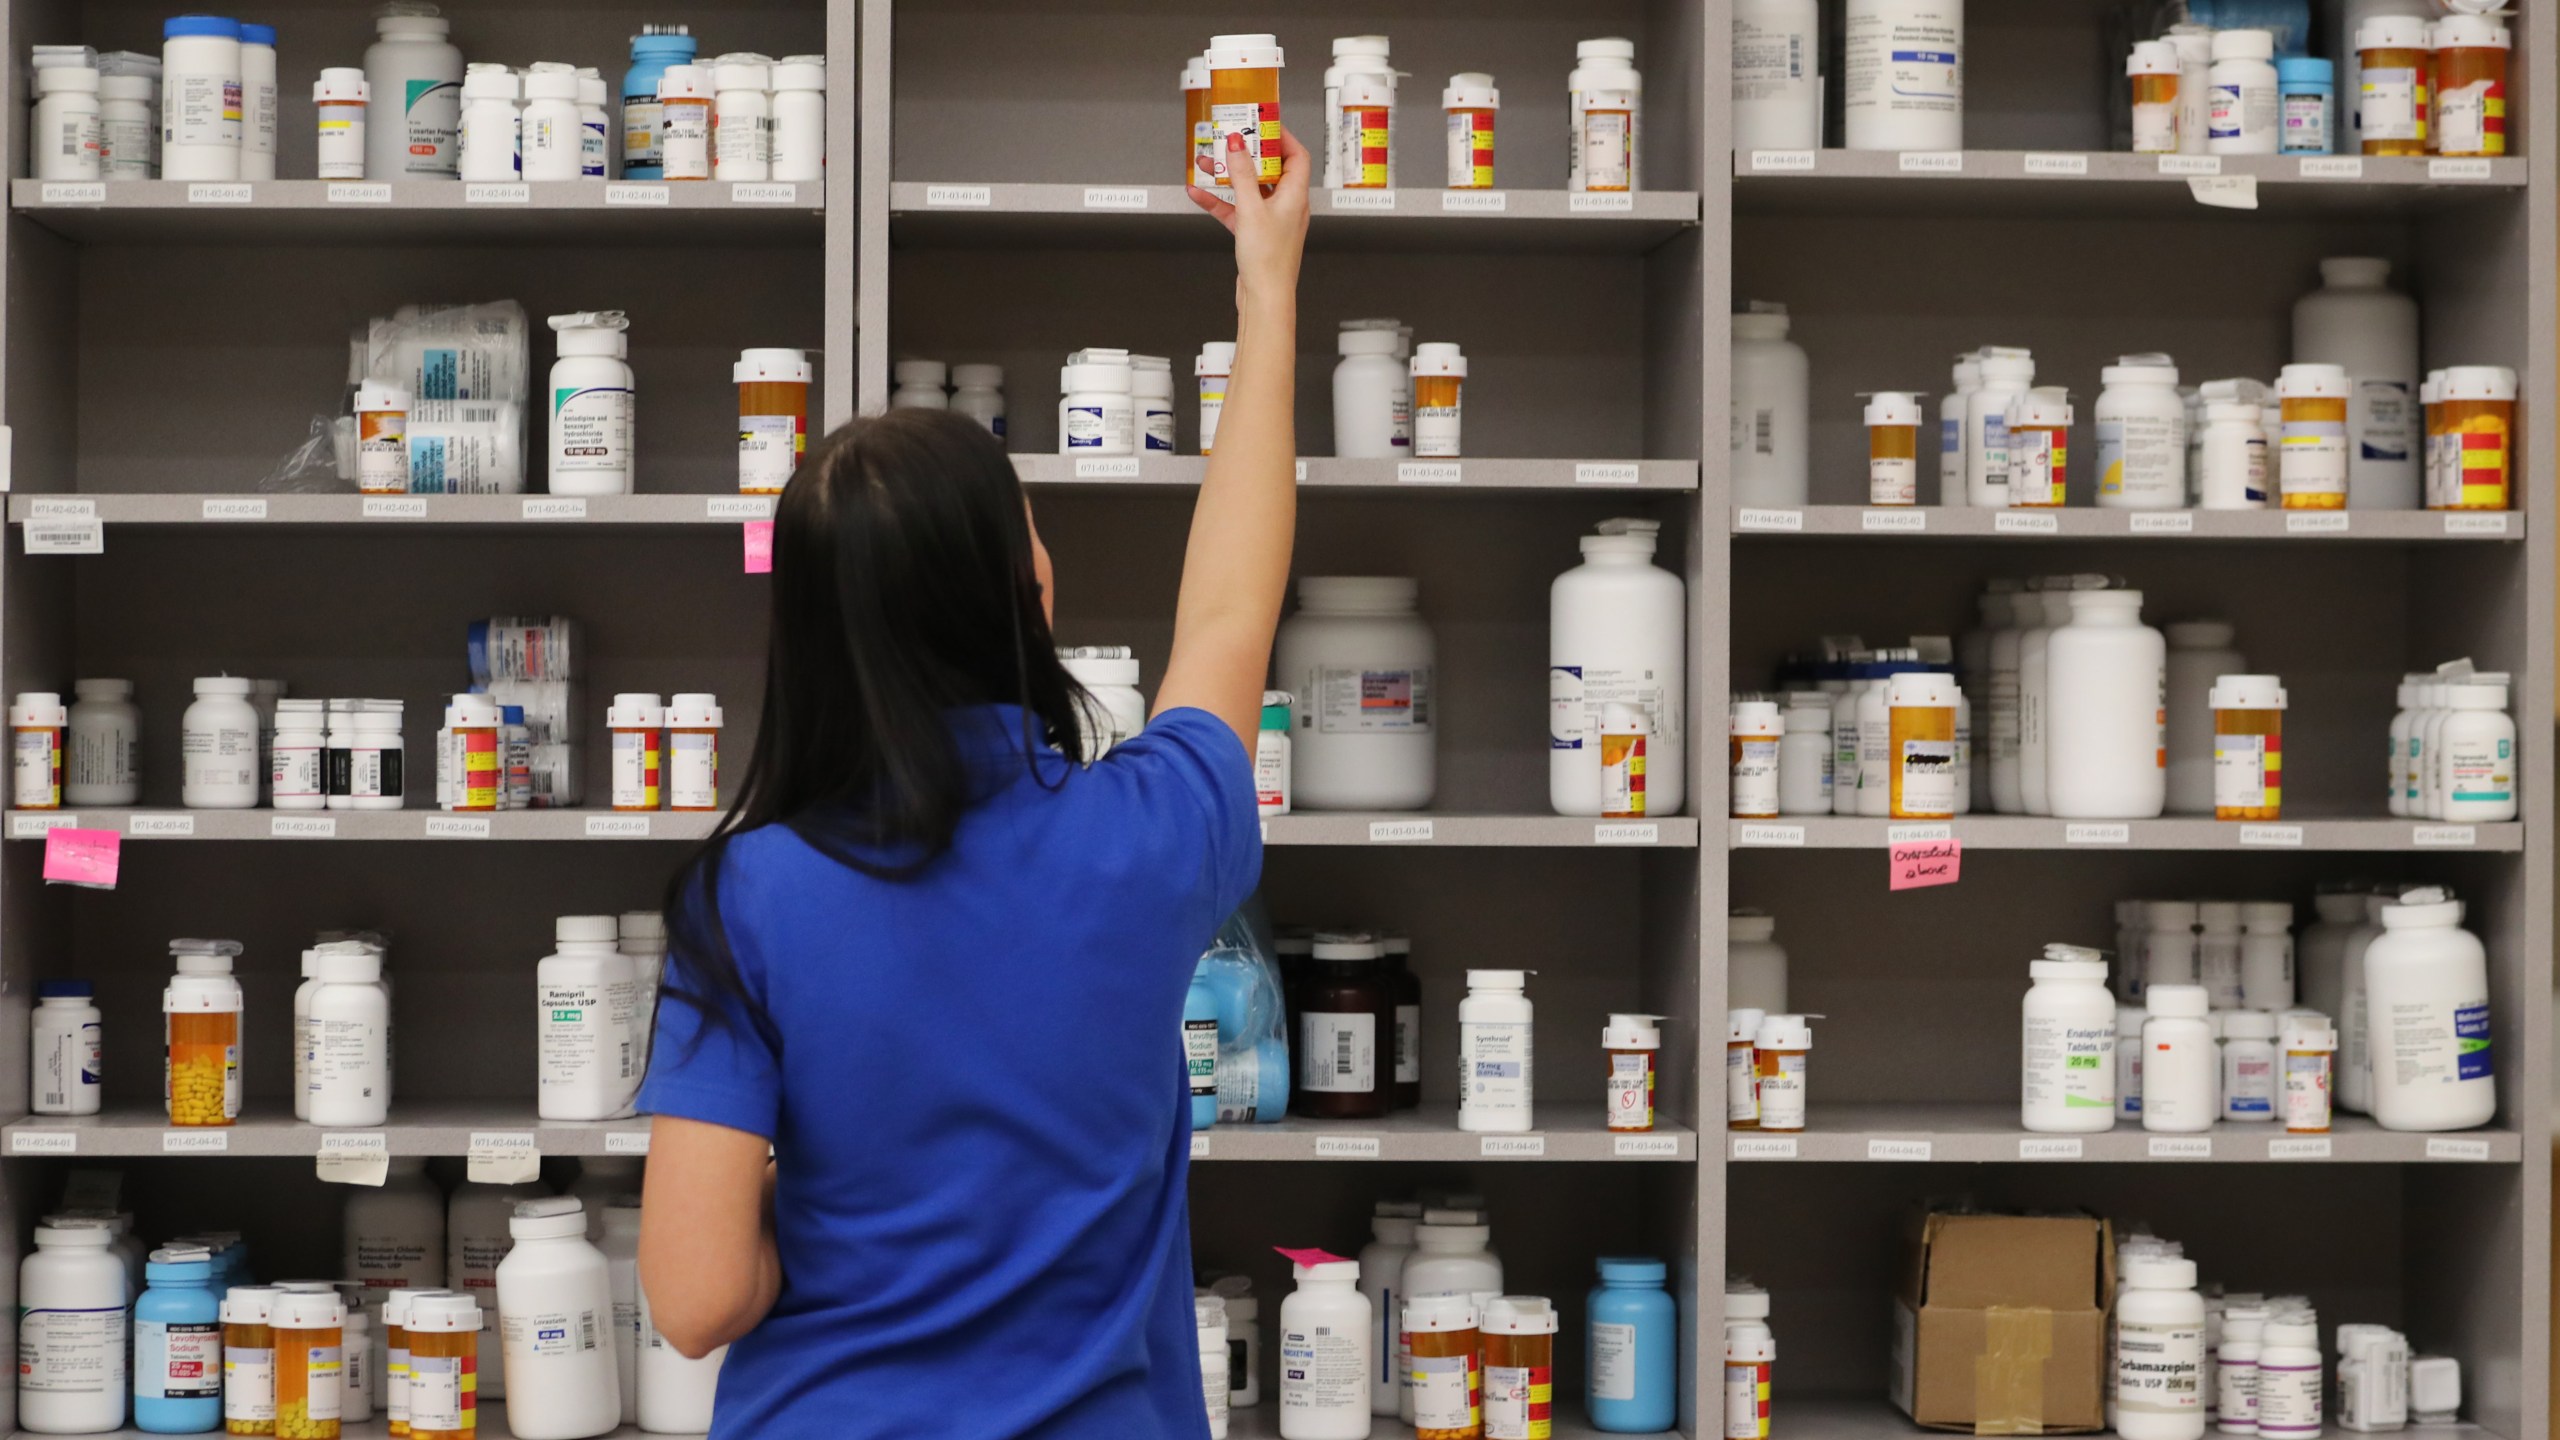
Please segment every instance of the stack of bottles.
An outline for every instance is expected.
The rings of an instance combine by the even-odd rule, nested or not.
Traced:
[[[1738,818],[1831,814],[1908,818],[1947,818],[1976,808],[1975,705],[1955,676],[1956,651],[1944,636],[1915,636],[1909,646],[1868,649],[1857,636],[1826,637],[1819,661],[1790,661],[1779,673],[1779,694],[1738,694],[1731,710],[1732,814]]]
[[[1723,1308],[1725,1440],[1768,1440],[1771,1433],[1772,1386],[1776,1345],[1769,1322],[1773,1303],[1769,1292],[1741,1277],[1727,1278]]]
[[[889,401],[892,408],[948,409],[974,418],[1001,442],[1007,436],[1002,366],[970,362],[946,367],[942,361],[913,359],[896,362],[892,369],[896,387]],[[1168,392],[1165,424],[1168,428],[1167,450],[1171,449],[1169,396]]]
[[[438,802],[443,808],[456,811],[574,807],[582,800],[582,748],[581,630],[569,617],[498,617],[471,622],[465,638],[471,690],[451,696],[438,737]],[[521,785],[511,773],[520,760],[526,774]],[[717,732],[717,715],[700,728]],[[507,709],[522,711],[516,722],[505,718]]]
[[[2509,711],[2509,674],[2475,671],[2467,658],[2404,677],[2397,696],[2398,711],[2391,725],[2388,806],[2392,815],[2462,823],[2495,823],[2516,820],[2518,813],[2518,732]]]
[[[35,45],[29,48],[35,103],[30,127],[29,174],[44,181],[136,180],[161,178],[161,117],[163,69],[162,57],[127,51],[101,53],[86,45]]]
[[[1838,95],[1842,125],[1833,142],[1849,150],[1952,151],[1964,149],[1964,64],[1967,44],[1963,0],[1846,0],[1845,7],[1823,7],[1810,0],[1743,0],[1735,6],[1731,82],[1734,147],[1737,151],[1811,151],[1823,146],[1825,88]],[[1838,75],[1818,74],[1818,62],[1827,53],[1842,69]],[[1824,9],[1842,26],[1837,35],[1825,35]]]
[[[513,300],[481,304],[402,306],[391,317],[372,320],[351,340],[347,418],[337,424],[337,469],[377,493],[440,494],[514,494],[525,490],[525,425],[530,378],[529,326],[524,308]],[[399,416],[396,448],[386,417]]]

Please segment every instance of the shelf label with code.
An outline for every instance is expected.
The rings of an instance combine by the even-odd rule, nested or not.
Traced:
[[[798,188],[795,182],[731,182],[729,199],[733,205],[794,205],[798,203]]]
[[[1381,1142],[1377,1136],[1318,1135],[1314,1142],[1314,1152],[1317,1158],[1333,1158],[1376,1159],[1381,1155]]]
[[[2471,848],[2477,845],[2477,831],[2473,826],[2421,825],[2412,827],[2411,842],[2415,848]]]
[[[517,205],[528,204],[530,200],[530,185],[518,182],[470,182],[465,185],[465,204],[504,204]]]
[[[72,1131],[20,1131],[11,1136],[11,1153],[22,1155],[71,1155],[77,1153],[77,1133]]]
[[[1577,192],[1568,195],[1568,212],[1576,214],[1609,213],[1631,213],[1634,207],[1632,192]]]
[[[1613,1140],[1613,1155],[1618,1158],[1677,1158],[1681,1149],[1678,1136],[1649,1134],[1616,1135]]]
[[[1114,187],[1086,187],[1083,192],[1083,207],[1090,210],[1147,210],[1150,203],[1149,191],[1144,186],[1118,186]]]
[[[2505,536],[2510,532],[2508,512],[2449,511],[2444,513],[2443,528],[2446,535],[2485,536]]]
[[[251,184],[235,182],[193,183],[188,186],[187,199],[188,204],[245,205],[254,201],[254,188]]]
[[[2083,1141],[2075,1137],[2023,1137],[2018,1141],[2017,1156],[2020,1160],[2077,1160],[2083,1158],[2084,1148]]]
[[[30,555],[91,555],[103,553],[104,522],[94,517],[83,519],[29,519],[22,527],[24,553]]]
[[[492,833],[492,820],[485,816],[443,815],[429,815],[424,822],[424,836],[431,839],[488,839]]]
[[[267,501],[262,498],[207,498],[201,504],[201,518],[207,521],[255,521],[267,519]]]
[[[1925,1140],[1901,1140],[1876,1138],[1868,1140],[1867,1157],[1869,1161],[1901,1162],[1925,1162],[1933,1159],[1933,1142]]]
[[[1736,529],[1747,532],[1800,532],[1803,528],[1804,518],[1802,510],[1757,508],[1742,508],[1736,511]]]
[[[1906,151],[1899,155],[1899,170],[1903,173],[1936,174],[1961,174],[1964,168],[1964,156],[1962,151]]]
[[[1486,1135],[1481,1137],[1479,1153],[1481,1158],[1543,1158],[1546,1148],[1544,1135]]]
[[[424,520],[429,513],[427,500],[423,497],[389,496],[367,496],[362,501],[362,519]]]
[[[103,204],[108,196],[103,182],[46,182],[41,185],[40,198],[43,204],[94,205]]]
[[[1397,480],[1399,484],[1454,485],[1462,482],[1462,465],[1454,462],[1408,462],[1400,462],[1397,467]]]
[[[1632,823],[1605,822],[1594,825],[1593,840],[1594,845],[1657,845],[1660,839],[1659,825],[1654,823]]]
[[[2071,823],[2066,825],[2065,840],[2068,845],[2123,845],[2131,843],[2130,825],[2122,823]]]
[[[2056,534],[2059,529],[2058,517],[2033,511],[2003,510],[1995,514],[1995,533],[2008,534]]]
[[[332,204],[391,204],[394,198],[391,184],[386,183],[344,182],[330,182],[326,192],[326,200]]]
[[[1075,460],[1074,477],[1079,480],[1134,480],[1140,478],[1141,468],[1138,457],[1117,457],[1103,458],[1085,457]]]
[[[2483,1162],[2491,1159],[2491,1146],[2487,1140],[2433,1136],[2426,1141],[2425,1154],[2428,1160]]]
[[[651,833],[651,817],[645,814],[623,815],[592,815],[585,818],[584,833],[588,838],[648,838]]]
[[[1807,149],[1782,149],[1778,150],[1755,150],[1750,152],[1749,165],[1753,173],[1810,173],[1817,168],[1818,156],[1816,151]]]
[[[2214,208],[2253,210],[2258,209],[2257,178],[2253,175],[2244,174],[2235,176],[2207,177],[2192,177],[2187,181],[2191,195],[2199,204]]]
[[[81,826],[77,814],[55,812],[33,814],[23,813],[12,815],[10,825],[10,834],[13,839],[40,838],[55,828],[77,829]]]
[[[1194,1132],[1190,1137],[1190,1158],[1197,1160],[1212,1157],[1212,1136],[1203,1132]]]
[[[651,1132],[645,1129],[639,1130],[619,1130],[607,1132],[605,1136],[605,1152],[610,1155],[647,1155],[650,1151]]]
[[[1798,1157],[1797,1139],[1790,1137],[1737,1135],[1730,1140],[1730,1158],[1737,1160],[1778,1159],[1792,1160]]]
[[[960,207],[983,208],[992,206],[992,192],[989,186],[930,184],[926,187],[926,204],[930,207]]]
[[[2440,158],[2429,161],[2429,180],[2487,180],[2493,177],[2494,169],[2490,160],[2485,158]]]
[[[1803,826],[1787,825],[1745,824],[1736,827],[1732,843],[1738,847],[1802,847],[1805,843],[1805,830]]]
[[[2161,155],[2158,159],[2158,174],[2165,176],[2219,176],[2222,171],[2222,157],[2215,155]]]
[[[1863,531],[1882,533],[1924,533],[1927,529],[1927,511],[1918,507],[1898,508],[1862,510],[1861,525]]]
[[[671,203],[671,192],[667,185],[659,184],[624,182],[612,182],[605,187],[604,200],[607,207],[665,207]]]
[[[2268,1159],[2273,1160],[2326,1160],[2332,1158],[2332,1142],[2327,1136],[2296,1138],[2271,1138],[2268,1143]]]
[[[1445,213],[1501,213],[1507,211],[1507,192],[1500,190],[1443,190],[1442,195],[1442,208]]]
[[[2305,180],[2359,180],[2363,178],[2363,165],[2361,157],[2349,156],[2302,157],[2298,166],[2298,178]]]
[[[1426,843],[1434,840],[1434,821],[1427,820],[1371,821],[1368,830],[1369,842],[1375,844]]]
[[[2083,153],[2065,153],[2031,152],[2024,156],[2024,174],[2045,176],[2086,176],[2089,172],[2089,156]]]
[[[2213,1139],[2209,1136],[2185,1136],[2155,1135],[2148,1138],[2147,1151],[2149,1157],[2155,1159],[2211,1159],[2213,1152]]]
[[[532,1180],[539,1175],[540,1155],[536,1137],[532,1132],[474,1132],[469,1133],[467,1153],[467,1178],[475,1184],[513,1184]]]
[[[587,517],[586,499],[578,497],[528,496],[521,501],[521,518],[528,521],[581,520]]]
[[[93,499],[64,497],[38,497],[30,499],[30,519],[76,519],[93,518],[97,515],[96,503]]]
[[[2195,527],[2194,513],[2187,511],[2162,511],[2146,512],[2138,511],[2131,514],[2129,532],[2136,535],[2193,534]]]
[[[2287,534],[2341,534],[2350,532],[2351,524],[2349,512],[2342,510],[2324,511],[2288,511],[2285,515],[2285,526]]]
[[[125,834],[133,838],[188,838],[195,834],[195,815],[182,813],[178,814],[135,814],[127,818]]]
[[[332,817],[308,817],[277,815],[270,818],[270,838],[295,839],[334,839],[336,835],[336,819]]]
[[[373,1186],[381,1186],[387,1178],[389,1151],[387,1135],[382,1132],[354,1132],[330,1131],[321,1136],[315,1167],[317,1177],[321,1182]]]
[[[2240,845],[2254,847],[2299,848],[2304,844],[2303,827],[2278,825],[2244,825],[2240,830]]]
[[[1351,211],[1391,211],[1397,208],[1396,191],[1381,189],[1336,189],[1330,192],[1330,208],[1336,212]]]
[[[760,495],[710,496],[706,501],[706,518],[713,521],[736,520],[763,520],[774,518],[775,497]]]
[[[1954,837],[1952,824],[1937,822],[1906,822],[1888,825],[1887,838],[1888,844],[1899,844],[1950,840]]]
[[[170,1129],[163,1132],[162,1153],[183,1154],[219,1153],[228,1151],[229,1129],[208,1127],[200,1129]]]
[[[1574,483],[1578,485],[1619,486],[1636,486],[1641,480],[1640,466],[1630,463],[1586,463],[1575,464]]]

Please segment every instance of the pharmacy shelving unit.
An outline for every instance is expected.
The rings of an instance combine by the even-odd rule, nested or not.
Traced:
[[[2520,122],[2514,155],[2491,163],[2234,157],[2202,177],[2193,162],[2112,153],[2106,97],[2121,85],[2122,8],[2089,0],[1976,0],[1966,7],[1967,150],[1942,154],[1734,151],[1726,125],[1723,11],[1709,27],[1710,217],[1729,216],[1707,292],[1717,302],[1784,301],[1812,365],[1813,504],[1797,510],[1735,507],[1722,460],[1704,471],[1705,546],[1722,551],[1730,588],[1706,601],[1732,660],[1712,683],[1764,689],[1780,657],[1837,633],[1881,643],[1972,628],[1984,579],[2100,570],[2144,590],[2148,620],[2227,616],[2254,668],[2282,674],[2291,693],[2284,823],[2253,827],[2179,818],[2099,824],[1975,814],[1932,828],[1832,817],[1710,824],[1702,842],[1733,903],[1771,911],[1791,960],[1791,1007],[1817,1013],[1810,1127],[1799,1137],[1727,1135],[1702,1168],[1702,1273],[1724,1266],[1771,1289],[1781,1347],[1774,1415],[1785,1434],[1847,1440],[1912,1433],[1889,1401],[1901,1217],[1924,1198],[2036,1209],[2083,1207],[2181,1240],[2207,1276],[2237,1289],[2308,1292],[2326,1321],[2381,1320],[2465,1364],[2465,1432],[2525,1440],[2548,1430],[2553,851],[2550,770],[2527,757],[2524,813],[2513,825],[2441,827],[2386,816],[2377,761],[2396,674],[2462,655],[2512,672],[2519,733],[2551,735],[2553,450],[2541,419],[2518,452],[2518,511],[2505,516],[2047,513],[1866,509],[1859,392],[1948,389],[1949,356],[1988,342],[2032,348],[2042,383],[2069,385],[2087,417],[2100,366],[2123,352],[2167,351],[2191,378],[2272,374],[2289,358],[2290,312],[2326,254],[2384,254],[2424,308],[2426,362],[2514,365],[2538,406],[2551,395],[2555,285],[2555,36],[2549,10],[2529,7],[2516,26]],[[2149,895],[2308,899],[2320,879],[2442,879],[2462,892],[2491,955],[2501,1109],[2486,1129],[2450,1136],[2393,1135],[2350,1115],[2320,1144],[2227,1124],[2204,1136],[2027,1136],[2016,1124],[2017,1006],[2028,960],[2049,940],[2112,946],[2112,901]],[[1889,894],[1885,849],[1893,840],[1946,837],[1964,844],[1961,879],[1947,887]],[[1729,351],[1718,327],[1708,341],[1709,414],[1723,408]],[[1703,991],[1724,994],[1724,946],[1711,935]],[[2086,444],[2073,456],[2075,501],[2093,490]],[[2246,189],[2254,211],[2205,205]],[[1702,1326],[1711,1333],[1719,1296],[1701,1293]]]

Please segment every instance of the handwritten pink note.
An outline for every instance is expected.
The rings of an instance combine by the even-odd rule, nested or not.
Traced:
[[[743,524],[744,574],[769,574],[772,570],[772,561],[774,522],[769,520],[748,521]]]
[[[112,890],[116,884],[120,865],[120,832],[108,829],[57,828],[47,831],[42,870],[44,882]]]
[[[1950,839],[1900,843],[1890,845],[1889,860],[1890,890],[1896,891],[1954,884],[1959,880],[1962,846],[1960,841]]]

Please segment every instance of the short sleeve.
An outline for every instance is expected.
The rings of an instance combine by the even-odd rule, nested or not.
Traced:
[[[1206,872],[1221,917],[1242,905],[1259,881],[1262,851],[1252,760],[1231,728],[1216,716],[1196,708],[1174,708],[1152,718],[1144,732],[1114,748],[1102,763],[1111,766],[1145,766],[1162,773],[1194,800],[1206,820]]]
[[[741,998],[722,994],[677,952],[666,959],[647,1074],[636,1106],[641,1112],[702,1121],[772,1139],[778,1133],[782,1096],[779,1056]],[[749,968],[753,959],[737,941],[738,927],[731,926],[732,947],[749,990],[761,989]]]

